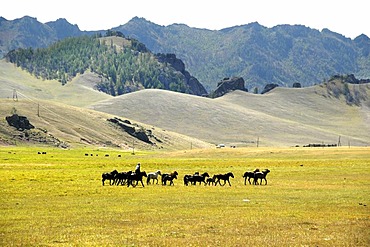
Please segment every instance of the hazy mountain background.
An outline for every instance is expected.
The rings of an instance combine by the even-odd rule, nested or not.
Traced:
[[[267,28],[257,23],[253,23],[228,28],[217,31],[212,30],[192,28],[182,24],[175,24],[167,26],[161,26],[141,18],[134,18],[127,23],[111,29],[122,32],[125,36],[134,38],[145,44],[153,53],[173,53],[183,61],[188,71],[199,80],[208,91],[214,90],[220,80],[226,77],[239,76],[244,78],[247,90],[254,91],[256,87],[260,93],[267,83],[275,83],[281,86],[291,87],[293,83],[298,82],[303,86],[310,86],[324,81],[336,74],[353,74],[358,78],[370,78],[370,39],[365,35],[361,35],[354,39],[347,38],[342,35],[326,29],[320,31],[300,25],[281,25],[271,28]],[[88,35],[106,32],[104,31],[84,32],[79,30],[77,26],[69,24],[65,18],[43,24],[30,17],[24,17],[11,21],[0,18],[0,55],[4,55],[10,50],[21,47],[44,47],[62,38],[83,35]]]

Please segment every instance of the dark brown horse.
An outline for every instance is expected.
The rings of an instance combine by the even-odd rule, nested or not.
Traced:
[[[216,180],[215,175],[211,178],[212,177],[210,177],[206,179],[206,185],[215,185]]]
[[[109,184],[112,185],[114,184],[116,176],[118,173],[118,171],[116,170],[111,171],[113,172],[103,173],[102,176],[102,183],[103,187],[104,185],[105,180],[109,180]]]
[[[214,176],[216,180],[215,181],[215,185],[220,184],[220,186],[224,186],[226,183],[227,181],[230,187],[231,186],[230,179],[229,181],[230,177],[234,178],[234,176],[232,172],[228,172],[230,173],[222,174],[218,174]],[[222,179],[224,183],[222,184],[221,184],[220,180],[221,182]]]
[[[170,184],[168,185],[174,185],[174,184],[173,180],[176,179],[177,179],[177,175],[178,175],[177,171],[175,171],[169,174],[165,173],[167,174],[162,174],[162,185],[167,185],[167,181],[170,181]]]
[[[258,185],[258,179],[260,179],[260,185],[262,184],[262,180],[265,180],[265,185],[267,185],[267,181],[266,177],[267,175],[270,171],[269,169],[265,169],[259,172],[256,172],[254,175],[254,185]]]
[[[128,171],[130,172],[120,172],[116,174],[115,180],[115,184],[118,185],[125,185],[127,181],[128,177],[128,176],[132,174],[132,171]]]
[[[244,185],[246,185],[246,184],[247,178],[250,185],[251,183],[251,181],[249,180],[254,179],[254,177],[255,173],[261,171],[258,168],[253,171],[249,171],[245,172],[243,176],[244,180]]]
[[[184,178],[184,184],[187,185],[188,185],[189,181],[192,185],[196,185],[197,182],[199,182],[199,184],[204,183],[205,186],[206,184],[205,180],[207,176],[208,178],[209,176],[210,175],[206,172],[202,173],[204,174],[199,175],[199,172],[198,174],[190,175],[185,175]]]
[[[142,185],[142,187],[145,187],[143,181],[143,177],[147,177],[147,175],[145,171],[141,171],[143,172],[136,173],[132,173],[128,176],[127,181],[127,186],[128,188],[131,184],[132,187],[136,187],[140,181]]]

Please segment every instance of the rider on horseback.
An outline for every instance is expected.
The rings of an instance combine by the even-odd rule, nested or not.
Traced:
[[[140,164],[139,162],[136,166],[135,171],[136,176],[137,175],[140,174]]]

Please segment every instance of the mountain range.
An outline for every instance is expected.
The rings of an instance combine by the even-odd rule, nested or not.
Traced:
[[[301,26],[283,25],[268,29],[256,23],[215,31],[191,28],[182,24],[160,26],[141,18],[135,18],[124,25],[108,30],[121,33],[128,39],[112,36],[99,38],[107,51],[115,53],[120,49],[130,48],[130,60],[139,55],[145,50],[136,40],[143,42],[153,52],[146,57],[155,64],[157,59],[172,66],[169,70],[178,68],[187,75],[196,75],[210,92],[221,81],[245,81],[247,90],[234,90],[216,98],[212,98],[160,89],[144,89],[120,95],[110,94],[97,90],[96,85],[104,81],[96,67],[71,73],[66,84],[53,77],[40,77],[2,59],[0,61],[0,116],[0,145],[31,144],[59,146],[65,148],[79,146],[109,147],[174,150],[211,147],[220,144],[233,147],[250,146],[350,145],[365,146],[370,145],[370,80],[357,80],[369,76],[369,37],[361,35],[353,40],[325,29],[320,31]],[[29,16],[12,21],[0,18],[0,44],[2,55],[17,53],[12,49],[32,47],[36,50],[24,48],[33,54],[40,46],[41,55],[46,55],[54,47],[75,40],[79,42],[86,36],[103,35],[107,30],[85,32],[63,19],[43,24]],[[35,128],[28,130],[13,126],[8,119],[27,119]],[[280,85],[263,94],[256,93],[266,84]],[[81,68],[86,64],[72,56],[71,65]],[[104,53],[101,65],[117,57]],[[43,75],[53,73],[38,66],[31,67]],[[290,87],[292,82],[300,84],[304,87]],[[79,51],[80,46],[73,44],[73,52]],[[67,55],[71,54],[62,49],[55,49]],[[171,53],[166,55],[155,54],[154,52]]]
[[[112,30],[122,32],[125,36],[134,38],[145,44],[153,53],[173,53],[183,61],[188,71],[201,82],[208,92],[212,91],[223,78],[236,76],[244,78],[248,91],[261,92],[266,84],[272,83],[285,87],[289,87],[298,82],[304,87],[310,86],[320,83],[337,74],[353,74],[358,78],[370,78],[370,39],[365,35],[361,35],[352,40],[327,29],[321,31],[300,25],[279,25],[272,28],[267,28],[257,23],[251,23],[215,31],[204,29],[192,28],[184,24],[175,24],[167,26],[161,26],[141,18],[135,17],[127,23],[117,27],[112,27]],[[75,25],[70,24],[67,20],[61,19],[43,24],[31,17],[26,16],[12,21],[0,18],[0,55],[4,55],[12,49],[30,47],[45,47],[58,40],[71,37],[106,33],[106,30],[94,31],[82,31]]]

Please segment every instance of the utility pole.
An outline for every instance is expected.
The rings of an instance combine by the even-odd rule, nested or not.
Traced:
[[[259,146],[259,137],[257,137],[257,149]]]
[[[37,115],[39,118],[40,116],[40,107],[38,102]]]
[[[13,99],[14,101],[18,101],[18,99],[16,89],[13,89]]]
[[[135,147],[134,146],[135,140],[133,140],[133,144],[132,148],[133,152],[132,150],[132,155],[136,154],[135,153],[134,149]]]
[[[339,136],[338,143],[338,147],[341,146],[341,136]]]

